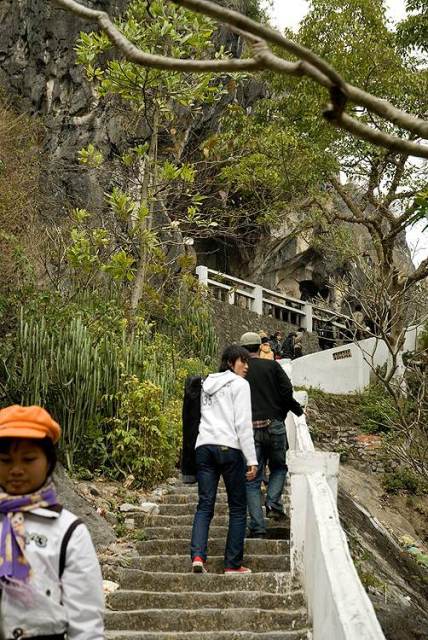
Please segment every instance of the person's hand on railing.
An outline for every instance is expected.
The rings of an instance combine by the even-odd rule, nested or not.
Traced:
[[[256,465],[252,465],[247,467],[246,478],[249,481],[254,480],[256,476],[257,472],[257,467]]]

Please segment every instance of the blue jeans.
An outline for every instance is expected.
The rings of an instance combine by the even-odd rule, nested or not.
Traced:
[[[275,511],[283,513],[282,494],[285,482],[287,470],[285,459],[287,444],[286,432],[284,422],[273,420],[268,427],[254,429],[254,435],[258,466],[256,478],[247,482],[247,499],[249,515],[249,532],[260,534],[265,533],[266,529],[261,501],[261,486],[265,465],[269,466],[270,473],[266,501],[266,506]]]
[[[198,489],[199,499],[193,524],[191,546],[191,555],[192,559],[199,555],[205,562],[207,558],[207,547],[210,523],[213,517],[217,490],[220,476],[224,479],[228,499],[229,513],[229,525],[225,551],[224,562],[225,568],[239,568],[242,564],[246,523],[246,512],[247,508],[246,495],[246,482],[245,478],[246,468],[243,456],[240,450],[220,445],[204,445],[196,448],[196,458]]]

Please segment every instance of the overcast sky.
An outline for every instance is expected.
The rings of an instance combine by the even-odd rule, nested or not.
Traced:
[[[306,13],[308,9],[308,4],[306,0],[273,0],[274,7],[272,12],[273,22],[280,28],[286,26],[293,28],[297,26],[302,18]],[[395,21],[400,20],[405,14],[405,4],[404,0],[387,0],[386,4],[389,9],[388,13],[389,17]]]
[[[272,19],[273,25],[280,29],[286,26],[295,29],[308,10],[308,2],[305,0],[273,0]],[[428,231],[422,234],[422,225],[418,226],[416,225],[407,232],[408,243],[412,252],[413,259],[416,265],[428,255]],[[404,0],[387,0],[386,4],[388,8],[388,16],[392,21],[396,22],[402,19],[405,15],[405,4]]]

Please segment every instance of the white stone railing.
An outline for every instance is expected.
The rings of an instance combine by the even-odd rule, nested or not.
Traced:
[[[256,284],[225,274],[202,265],[196,266],[196,272],[201,283],[212,290],[214,296],[218,299],[249,310],[261,315],[272,316],[289,323],[305,329],[310,333],[329,320],[338,331],[346,330],[346,326],[342,323],[337,321],[337,314],[333,311],[266,288]]]
[[[289,412],[286,422],[289,447],[287,458],[290,476],[291,492],[290,509],[291,525],[290,540],[291,572],[302,581],[313,629],[313,640],[386,640],[372,605],[361,583],[351,557],[345,535],[340,523],[337,507],[337,480],[339,464],[339,454],[315,451],[304,415],[298,418]]]

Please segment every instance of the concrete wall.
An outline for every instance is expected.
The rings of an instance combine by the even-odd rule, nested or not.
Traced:
[[[358,344],[352,343],[305,356],[293,361],[291,368],[291,378],[294,385],[298,386],[318,388],[329,393],[343,394],[356,393],[363,391],[370,383],[374,368],[382,366],[389,361],[389,352],[384,341],[372,337],[359,342]],[[405,350],[415,348],[416,333],[412,327],[406,334]]]
[[[214,300],[212,304],[214,311],[214,322],[219,342],[219,353],[227,345],[238,341],[243,332],[250,331],[258,331],[263,330],[269,335],[278,330],[282,331],[284,337],[291,331],[295,331],[297,327],[293,325],[265,316],[261,316],[251,311],[234,306],[222,301]],[[310,334],[305,332],[303,339],[303,353],[312,353],[319,350],[317,334]]]

